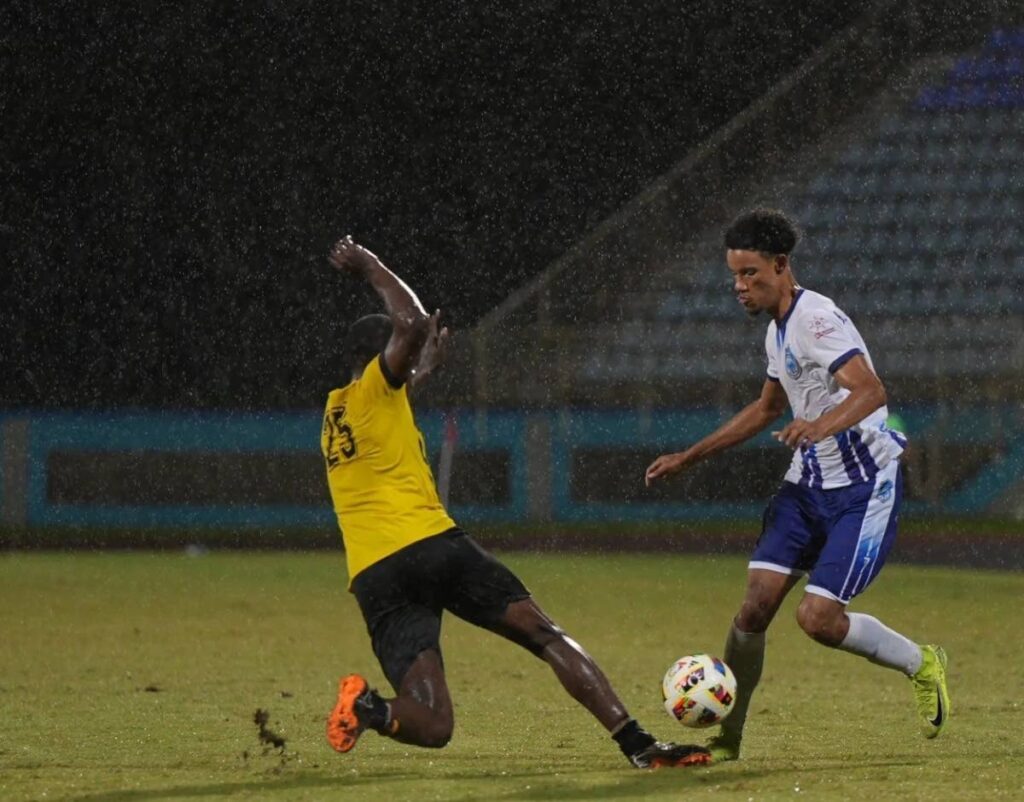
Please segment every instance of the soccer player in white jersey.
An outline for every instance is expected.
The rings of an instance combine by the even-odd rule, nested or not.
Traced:
[[[796,227],[782,212],[757,208],[738,217],[725,232],[726,257],[738,301],[751,316],[766,312],[770,318],[766,339],[767,375],[759,397],[712,433],[682,452],[660,456],[646,469],[646,484],[683,470],[717,452],[743,442],[773,424],[790,406],[794,419],[773,435],[795,452],[782,486],[766,507],[762,531],[749,564],[746,594],[727,637],[724,659],[733,669],[738,683],[736,706],[710,745],[715,760],[738,759],[748,706],[761,674],[765,649],[765,633],[784,598],[805,573],[809,578],[796,614],[799,626],[818,643],[846,651],[904,673],[911,679],[924,736],[934,738],[943,729],[950,710],[945,673],[946,655],[940,647],[920,645],[868,615],[846,611],[850,601],[865,590],[880,571],[895,537],[902,495],[899,458],[907,442],[903,435],[886,427],[886,394],[861,336],[848,316],[829,298],[798,286],[788,257],[799,239]]]

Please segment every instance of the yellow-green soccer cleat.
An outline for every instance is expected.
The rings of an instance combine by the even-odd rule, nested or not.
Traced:
[[[913,685],[916,703],[921,722],[922,733],[928,738],[935,738],[940,734],[949,716],[951,709],[946,677],[947,655],[941,647],[926,645],[921,647],[923,661],[917,673],[910,677]]]
[[[712,762],[717,763],[738,760],[740,752],[740,738],[728,736],[724,734],[720,734],[710,739],[706,746],[711,755]]]

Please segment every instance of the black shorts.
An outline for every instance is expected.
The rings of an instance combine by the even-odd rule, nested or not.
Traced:
[[[396,693],[411,664],[422,651],[432,648],[440,654],[439,638],[442,612],[446,610],[475,625],[490,629],[498,623],[510,603],[528,598],[529,592],[517,577],[462,530],[455,528],[412,544],[366,568],[355,577],[351,585],[367,625],[375,654]]]

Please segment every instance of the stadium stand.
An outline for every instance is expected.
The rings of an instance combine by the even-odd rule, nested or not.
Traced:
[[[943,66],[921,69],[917,86],[900,92],[904,99],[894,107],[883,92],[860,123],[860,133],[832,152],[815,176],[777,200],[803,224],[806,238],[795,255],[796,274],[806,285],[837,298],[866,333],[881,371],[890,378],[917,379],[1020,376],[1024,357],[1024,29],[993,31],[980,49]],[[606,319],[617,321],[614,335],[581,337],[583,378],[593,382],[640,381],[657,370],[662,378],[690,379],[747,377],[763,366],[760,338],[740,320],[721,257],[717,231],[708,231],[679,258],[650,267],[644,285],[609,302]]]

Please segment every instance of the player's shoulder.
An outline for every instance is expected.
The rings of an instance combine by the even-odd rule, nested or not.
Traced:
[[[335,408],[345,404],[351,395],[351,390],[355,382],[351,382],[345,386],[333,389],[328,392],[325,406],[328,408]]]
[[[806,319],[822,311],[829,312],[837,308],[835,302],[829,297],[815,291],[804,288],[800,292],[799,302],[795,305],[793,317],[799,319]]]
[[[394,375],[388,365],[385,357],[382,352],[368,362],[359,380],[361,387],[370,387],[379,388],[390,394],[402,393],[405,388],[405,382]]]
[[[792,320],[800,330],[805,330],[819,338],[828,335],[837,328],[847,326],[850,322],[848,317],[830,297],[807,289],[803,289],[799,301],[796,305]]]
[[[348,405],[350,410],[354,411],[358,410],[367,414],[388,414],[408,404],[408,399],[406,385],[395,378],[388,367],[383,354],[376,356],[368,362],[360,375],[348,387]]]

